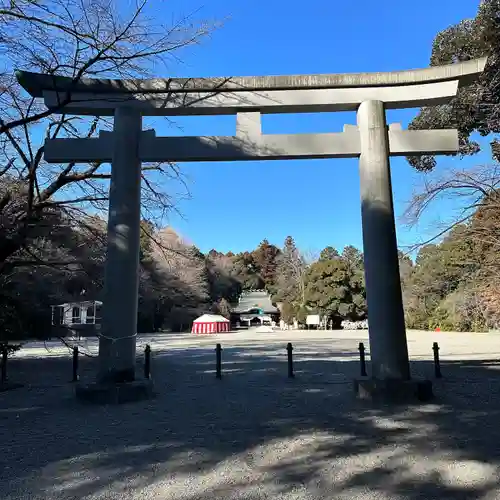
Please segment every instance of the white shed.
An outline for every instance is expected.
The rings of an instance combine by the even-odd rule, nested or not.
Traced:
[[[70,302],[51,306],[52,312],[52,326],[62,326],[70,328],[77,327],[77,325],[93,325],[100,324],[101,320],[101,315],[102,301],[81,301],[77,302]]]

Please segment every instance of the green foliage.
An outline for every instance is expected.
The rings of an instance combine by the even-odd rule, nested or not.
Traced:
[[[422,109],[410,125],[412,129],[431,129],[458,128],[460,136],[460,147],[463,154],[476,154],[480,149],[479,143],[470,140],[471,133],[478,132],[482,136],[493,134],[491,145],[491,154],[498,162],[500,158],[500,144],[495,134],[500,133],[500,94],[497,90],[500,86],[500,2],[496,0],[482,0],[475,18],[462,21],[438,33],[434,40],[431,57],[431,66],[444,65],[489,55],[488,64],[484,74],[478,82],[470,86],[459,89],[457,96],[450,105],[426,108]],[[422,171],[432,170],[436,163],[433,156],[410,157],[408,161],[416,168]]]
[[[363,259],[362,252],[351,246],[345,247],[340,255],[333,247],[324,248],[317,262],[306,264],[292,237],[287,237],[281,251],[264,239],[255,250],[235,254],[212,251],[205,256],[196,248],[185,244],[171,231],[158,231],[143,221],[154,237],[141,240],[142,255],[140,274],[138,331],[152,331],[162,328],[187,330],[196,316],[211,309],[229,318],[232,306],[242,289],[266,287],[274,291],[273,302],[281,302],[282,318],[289,324],[295,319],[304,324],[307,314],[325,314],[336,326],[343,320],[357,320],[366,318]],[[400,252],[399,257],[407,326],[411,328],[453,330],[480,330],[494,327],[500,323],[500,287],[494,286],[500,275],[498,256],[500,236],[500,195],[490,193],[468,223],[457,226],[439,244],[427,245],[420,250],[414,263]],[[19,342],[28,337],[46,338],[50,333],[50,305],[82,298],[99,299],[102,291],[105,249],[105,221],[81,219],[79,227],[60,216],[58,229],[33,239],[31,249],[40,260],[38,265],[22,260],[13,267],[4,266],[0,276],[0,342],[10,341]],[[69,261],[70,265],[57,265],[57,259]],[[54,262],[49,265],[44,262],[49,258]]]
[[[415,264],[403,278],[403,288],[407,326],[411,328],[432,329],[439,327],[443,330],[468,331],[478,331],[498,327],[500,317],[496,312],[500,303],[500,289],[492,284],[496,283],[500,270],[498,258],[498,222],[500,218],[500,208],[497,197],[489,195],[481,204],[469,222],[457,226],[447,234],[441,243],[424,246],[418,253]]]
[[[193,318],[211,309],[226,317],[230,317],[231,305],[244,287],[272,286],[275,291],[274,302],[281,302],[281,317],[289,324],[295,318],[303,324],[308,314],[326,315],[337,326],[343,320],[357,320],[366,318],[363,260],[362,253],[350,245],[340,253],[328,246],[316,262],[306,265],[292,238],[288,237],[281,251],[265,240],[253,251],[223,254],[214,250],[204,255],[195,247],[185,246],[171,231],[167,236],[172,239],[159,249],[161,233],[155,232],[154,238],[143,242],[145,257],[141,262],[138,331],[152,331],[163,328],[188,330]],[[498,261],[500,216],[499,197],[490,195],[468,224],[458,225],[439,244],[427,245],[420,250],[414,263],[400,251],[399,258],[407,326],[411,328],[453,330],[483,330],[499,324],[500,290],[490,285],[500,273]],[[50,333],[50,305],[81,298],[97,298],[101,294],[104,257],[104,226],[99,224],[93,233],[70,227],[66,235],[60,231],[54,234],[54,240],[36,241],[38,255],[74,259],[71,267],[27,263],[0,275],[2,282],[0,294],[0,343],[8,340],[18,342],[28,337],[46,338]]]
[[[362,269],[354,266],[352,262],[341,257],[335,257],[331,259],[322,259],[311,265],[307,272],[305,292],[306,302],[311,311],[324,315],[338,324],[342,319],[356,320],[364,317],[365,311],[364,289],[362,275]]]
[[[319,260],[323,261],[328,260],[335,259],[333,258],[339,257],[339,255],[338,251],[334,248],[330,246],[327,247],[321,251]]]
[[[236,255],[233,259],[234,273],[238,281],[240,282],[242,289],[259,289],[264,288],[265,283],[259,272],[259,266],[255,259],[253,252],[249,252],[247,251]]]
[[[351,274],[353,274],[359,271],[363,271],[364,267],[363,260],[363,254],[356,248],[352,246],[346,246],[342,253],[342,258],[347,265]]]
[[[274,245],[270,244],[268,240],[264,239],[260,244],[258,248],[252,252],[253,260],[255,264],[255,270],[262,280],[266,289],[271,291],[275,288],[276,282],[276,275],[278,262],[278,258],[280,254],[280,250]]]

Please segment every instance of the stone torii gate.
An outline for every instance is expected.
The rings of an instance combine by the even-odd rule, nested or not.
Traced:
[[[386,125],[385,110],[446,104],[456,95],[458,88],[472,83],[484,70],[486,58],[461,63],[418,70],[380,73],[190,79],[117,80],[82,79],[76,82],[69,78],[20,71],[16,74],[19,82],[32,96],[43,98],[46,105],[57,113],[99,116],[115,116],[113,132],[101,131],[98,138],[46,139],[44,159],[51,163],[103,161],[112,164],[109,201],[108,241],[103,312],[103,333],[99,345],[100,370],[95,385],[81,390],[81,394],[117,394],[118,388],[132,387],[130,399],[149,394],[148,386],[135,379],[140,209],[141,163],[161,161],[224,161],[359,157],[364,255],[372,378],[354,384],[360,396],[393,393],[415,395],[422,391],[422,382],[411,380],[401,291],[389,161],[390,156],[453,154],[458,151],[458,134],[456,130],[403,130],[399,124]],[[236,115],[236,134],[229,137],[156,137],[155,131],[142,131],[142,116],[223,115]],[[261,114],[318,112],[357,111],[357,126],[346,125],[341,133],[300,134],[261,134]]]

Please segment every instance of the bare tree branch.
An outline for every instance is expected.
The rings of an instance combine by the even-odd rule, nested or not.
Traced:
[[[15,214],[18,229],[17,236],[11,223],[8,234],[0,227],[0,244],[4,243],[0,258],[0,262],[19,249],[29,240],[30,229],[43,212],[51,207],[74,210],[75,204],[105,213],[110,173],[103,164],[94,163],[83,168],[73,163],[60,166],[49,166],[43,160],[44,144],[36,145],[34,128],[46,127],[45,137],[94,137],[99,127],[109,128],[109,119],[85,119],[56,114],[71,98],[71,90],[62,98],[58,107],[48,110],[38,101],[26,95],[13,78],[14,69],[20,66],[50,74],[61,74],[71,77],[75,84],[84,76],[119,77],[139,77],[150,76],[150,70],[158,63],[166,64],[172,52],[196,43],[212,29],[207,23],[193,24],[190,16],[182,17],[170,26],[160,26],[148,10],[150,0],[139,0],[133,9],[123,9],[121,14],[115,10],[116,2],[109,0],[41,0],[37,2],[12,2],[0,0],[0,50],[6,55],[4,73],[0,73],[0,143],[9,161],[0,169],[0,179],[5,179],[0,194],[0,212]],[[143,206],[148,215],[163,218],[168,211],[175,209],[174,201],[160,185],[164,181],[150,177],[149,173],[179,182],[186,187],[179,170],[169,163],[143,166]],[[21,190],[25,204],[18,204],[9,212],[8,205],[13,203],[12,190],[8,185],[18,179],[27,182],[26,189]]]

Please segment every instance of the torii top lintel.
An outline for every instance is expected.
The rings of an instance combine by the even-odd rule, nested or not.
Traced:
[[[75,82],[73,78],[21,71],[15,72],[19,82],[33,97],[44,97],[46,105],[71,114],[112,115],[116,107],[126,106],[136,108],[146,115],[231,114],[244,111],[259,111],[263,113],[330,111],[354,111],[362,100],[376,99],[386,102],[386,108],[400,108],[447,103],[455,94],[458,88],[470,84],[478,78],[486,66],[487,57],[459,63],[413,70],[375,73],[265,76],[247,77],[127,79],[123,80],[83,78]]]

